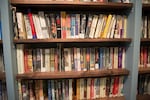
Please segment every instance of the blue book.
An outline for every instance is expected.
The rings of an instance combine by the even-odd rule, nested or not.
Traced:
[[[1,20],[0,23],[0,41],[2,38],[2,29]]]
[[[99,48],[99,69],[102,69],[103,67],[103,57],[104,53],[103,55],[104,51],[104,48]]]
[[[51,87],[51,80],[48,80],[48,100],[52,100],[52,96]]]

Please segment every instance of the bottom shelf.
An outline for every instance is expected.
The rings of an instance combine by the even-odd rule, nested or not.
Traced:
[[[137,100],[150,100],[150,95],[146,94],[142,95],[137,95]]]

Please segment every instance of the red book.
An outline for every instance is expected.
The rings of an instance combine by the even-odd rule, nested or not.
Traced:
[[[27,72],[28,67],[27,69],[28,65],[28,63],[27,65],[28,61],[28,56],[27,58],[28,54],[28,50],[26,48],[24,51],[24,72]]]
[[[119,77],[115,77],[114,79],[113,90],[113,95],[117,95],[117,94],[119,90]]]
[[[34,24],[32,16],[32,14],[29,10],[28,15],[30,24],[32,33],[33,39],[34,39],[38,38],[36,37],[36,33]]]
[[[92,77],[90,87],[90,100],[93,100],[94,98],[94,79]]]

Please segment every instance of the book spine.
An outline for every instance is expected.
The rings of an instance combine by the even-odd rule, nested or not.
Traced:
[[[48,100],[52,100],[52,96],[51,85],[51,80],[48,80]]]
[[[34,39],[36,39],[37,38],[35,29],[33,20],[32,15],[32,14],[29,9],[28,14],[28,15],[31,27],[32,33],[33,40]]]

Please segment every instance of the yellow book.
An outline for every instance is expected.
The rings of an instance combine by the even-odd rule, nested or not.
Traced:
[[[106,38],[107,37],[108,29],[109,29],[112,17],[112,15],[110,13],[107,18],[106,24],[103,32],[100,37],[102,38]]]

